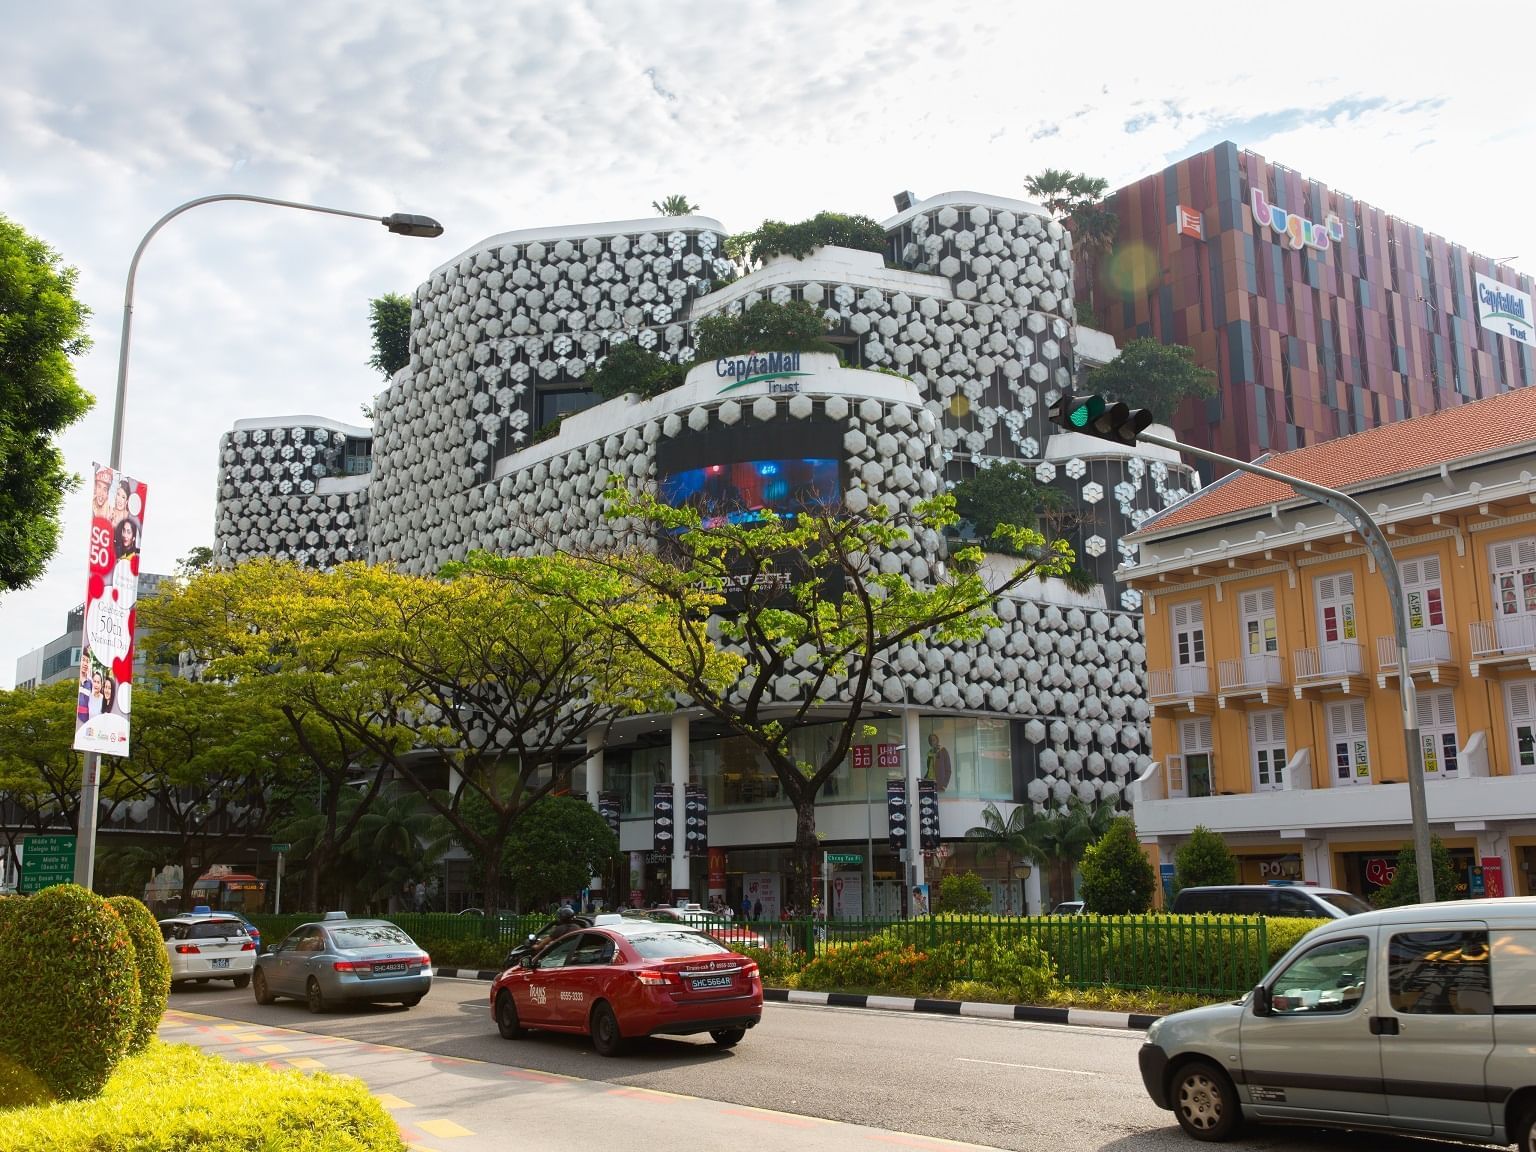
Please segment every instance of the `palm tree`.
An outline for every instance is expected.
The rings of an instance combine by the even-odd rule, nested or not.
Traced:
[[[1042,899],[1048,908],[1063,899],[1071,899],[1073,891],[1073,872],[1088,848],[1106,832],[1117,814],[1112,804],[1091,805],[1074,796],[1068,801],[1065,809],[1030,815],[1023,820],[1021,832],[1029,848],[1023,853],[1043,869]]]
[[[1032,821],[1029,809],[1024,805],[1016,805],[1005,819],[994,803],[988,802],[982,813],[982,824],[966,830],[966,838],[978,841],[978,857],[986,860],[1002,854],[1006,863],[1007,915],[1013,915],[1012,884],[1015,861],[1022,858],[1030,858],[1038,847],[1030,835]]]
[[[687,196],[682,194],[672,194],[661,200],[652,202],[652,207],[660,216],[686,216],[698,210],[699,206],[690,202]]]
[[[1061,219],[1069,215],[1074,198],[1074,181],[1085,177],[1075,176],[1071,171],[1048,168],[1025,180],[1025,189],[1057,218]]]
[[[1079,262],[1084,271],[1083,282],[1090,310],[1095,312],[1094,283],[1098,262],[1112,245],[1118,231],[1118,216],[1102,202],[1109,183],[1105,178],[1049,168],[1025,180],[1025,189],[1045,206],[1054,218],[1066,224],[1082,254]]]
[[[388,900],[390,895],[400,891],[406,882],[418,880],[430,873],[451,843],[452,835],[445,821],[431,810],[418,794],[400,790],[383,796],[359,822],[352,850],[358,868],[357,885],[369,904]]]

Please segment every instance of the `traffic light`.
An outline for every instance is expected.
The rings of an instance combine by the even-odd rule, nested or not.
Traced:
[[[1140,433],[1153,422],[1153,414],[1147,409],[1132,410],[1126,404],[1118,402],[1111,404],[1100,395],[1077,397],[1066,393],[1050,406],[1048,414],[1052,422],[1064,429],[1127,445],[1135,444]]]

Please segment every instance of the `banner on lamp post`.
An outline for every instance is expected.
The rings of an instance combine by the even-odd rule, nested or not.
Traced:
[[[653,789],[653,851],[670,857],[674,847],[677,816],[674,810],[675,799],[673,786],[669,783],[656,783]]]
[[[918,808],[919,848],[925,852],[936,851],[940,846],[940,833],[938,795],[938,781],[923,779],[918,781]]]
[[[888,843],[895,852],[906,849],[908,845],[908,823],[906,785],[904,780],[887,780]]]
[[[94,465],[88,555],[88,583],[84,611],[74,750],[124,757],[129,755],[135,613],[147,486],[107,466]]]

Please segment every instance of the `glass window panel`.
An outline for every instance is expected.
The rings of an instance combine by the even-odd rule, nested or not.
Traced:
[[[1453,930],[1428,933],[1403,933],[1392,936],[1389,947],[1389,994],[1393,1010],[1404,1014],[1485,1015],[1492,1013],[1488,934],[1482,930]]]

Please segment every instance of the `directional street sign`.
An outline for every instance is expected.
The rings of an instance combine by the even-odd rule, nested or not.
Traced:
[[[23,854],[20,891],[26,895],[53,885],[73,881],[76,844],[76,835],[33,835],[21,841]]]
[[[830,852],[826,854],[826,859],[829,864],[847,864],[858,865],[863,863],[863,855],[856,853],[836,853]]]
[[[291,851],[291,844],[285,843],[275,843],[271,845],[271,850],[275,853],[282,854]]]

